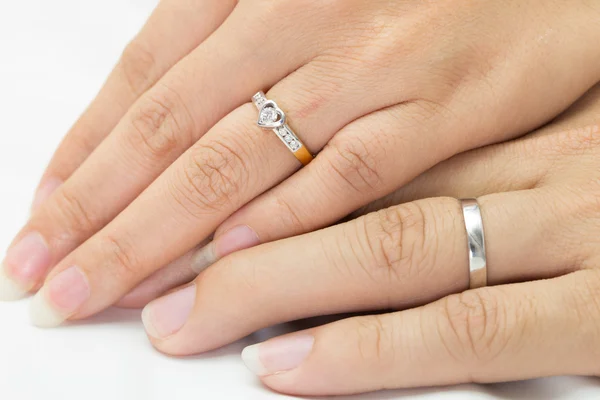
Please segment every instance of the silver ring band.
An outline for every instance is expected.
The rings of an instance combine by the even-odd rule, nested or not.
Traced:
[[[257,125],[264,129],[273,130],[277,136],[302,164],[306,165],[312,161],[313,157],[306,147],[286,122],[286,115],[278,106],[274,101],[268,100],[262,91],[254,95],[252,99],[255,106],[259,111],[259,115]]]
[[[470,280],[470,289],[474,289],[487,286],[487,263],[483,222],[480,207],[476,199],[463,199],[461,202],[464,218],[468,240]]]

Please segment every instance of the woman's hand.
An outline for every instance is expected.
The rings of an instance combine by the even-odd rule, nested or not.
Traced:
[[[538,2],[506,1],[473,1],[427,2],[376,0],[303,0],[185,1],[165,0],[126,52],[102,92],[63,143],[41,185],[41,196],[59,186],[37,209],[8,252],[0,281],[2,298],[15,297],[42,287],[34,302],[34,323],[45,326],[88,316],[115,303],[146,278],[177,258],[177,275],[168,285],[184,282],[196,271],[230,251],[320,228],[393,191],[442,160],[467,150],[520,135],[555,117],[593,85],[600,78],[600,50],[595,42],[600,30],[598,4],[587,0]],[[247,101],[257,90],[265,88],[288,114],[290,124],[318,158],[296,175],[299,164],[272,133],[260,130],[255,124],[257,113]],[[215,231],[218,243],[196,257],[191,251]],[[141,302],[139,295],[128,304]]]
[[[467,382],[497,382],[555,375],[600,375],[600,85],[556,121],[522,139],[465,153],[435,167],[400,191],[370,206],[369,210],[429,196],[443,196],[396,205],[328,229],[264,245],[230,255],[199,275],[194,283],[149,304],[143,313],[146,329],[154,345],[163,352],[180,355],[209,351],[267,326],[312,316],[372,310],[407,310],[396,313],[356,317],[275,339],[243,350],[244,361],[270,387],[281,392],[305,395],[330,395],[419,386],[445,385]],[[455,197],[479,196],[486,236],[489,285],[501,285],[458,293],[469,287],[468,246],[461,206]]]

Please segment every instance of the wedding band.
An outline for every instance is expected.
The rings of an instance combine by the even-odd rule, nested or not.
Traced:
[[[468,240],[470,280],[470,289],[474,289],[487,286],[487,265],[484,230],[480,207],[476,199],[463,199],[461,202]]]
[[[254,104],[259,111],[259,115],[257,125],[262,128],[272,130],[301,163],[305,166],[309,164],[313,159],[312,155],[286,122],[286,115],[277,105],[274,101],[268,100],[263,92],[259,92],[253,96],[252,100]]]

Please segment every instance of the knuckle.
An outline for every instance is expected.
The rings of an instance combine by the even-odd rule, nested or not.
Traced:
[[[147,90],[151,85],[154,79],[156,61],[152,52],[139,39],[135,39],[126,46],[123,52],[119,63],[124,77],[131,91],[135,95],[139,95]]]
[[[64,187],[57,191],[54,200],[56,203],[52,209],[60,213],[60,219],[68,222],[62,226],[69,231],[68,235],[72,237],[77,237],[86,236],[95,229],[101,221],[99,217],[89,210],[89,205],[77,193],[73,193],[70,189]]]
[[[583,126],[567,129],[562,129],[554,134],[544,135],[540,136],[540,147],[548,150],[553,154],[558,156],[573,155],[581,155],[600,147],[600,127],[597,123],[592,125]]]
[[[290,0],[238,0],[248,9],[248,14],[252,15],[252,26],[245,38],[253,46],[258,46],[267,37],[274,27],[274,23],[280,34],[285,35],[289,32],[289,28],[286,23],[289,19],[290,14],[297,15],[295,2]]]
[[[577,221],[589,226],[593,230],[597,228],[600,221],[600,179],[594,176],[587,176],[580,179],[573,177],[572,182],[567,185],[557,185],[550,190],[555,199],[560,199],[561,201],[553,201],[547,205],[553,209],[556,219],[559,223],[554,225],[557,229],[555,232],[564,236],[564,231],[559,230],[561,229],[575,233],[573,222]],[[581,250],[587,246],[581,246],[581,243],[574,237],[575,241],[562,241],[566,243],[572,244]],[[568,198],[568,204],[563,201]]]
[[[380,211],[372,215],[366,224],[366,232],[369,251],[374,261],[375,274],[391,285],[391,289],[397,286],[397,282],[404,282],[427,274],[435,266],[437,249],[437,236],[427,234],[429,230],[428,224],[435,224],[434,218],[430,216],[431,212],[425,202],[414,202]]]
[[[336,12],[341,12],[348,7],[342,7],[343,0],[238,0],[239,8],[243,8],[250,17],[251,25],[242,38],[244,44],[258,51],[272,48],[264,45],[265,41],[269,42],[274,29],[278,32],[279,37],[284,37],[293,42],[301,41],[307,45],[302,47],[304,51],[308,52],[312,49],[317,50],[321,43],[310,39],[314,38],[325,29],[330,28],[328,15],[333,17]],[[293,27],[302,25],[306,29],[298,30]],[[336,3],[341,5],[335,7]]]
[[[189,147],[194,140],[193,135],[194,129],[191,114],[187,109],[185,104],[175,90],[169,88],[165,85],[156,85],[131,111],[130,120],[134,135],[129,136],[132,147],[141,152],[151,162],[158,160],[169,159],[178,154],[178,149]]]
[[[360,61],[363,66],[368,66],[374,70],[383,71],[389,70],[397,60],[399,52],[405,51],[406,47],[401,45],[398,38],[405,36],[397,33],[398,28],[396,23],[389,18],[374,18],[364,24],[362,31],[357,35],[358,41],[353,52],[358,53],[354,56]],[[367,69],[365,68],[362,73],[366,73]]]
[[[240,145],[226,143],[222,140],[200,145],[192,151],[180,173],[180,184],[175,185],[178,192],[176,196],[185,204],[185,208],[193,215],[203,214],[210,211],[222,211],[227,207],[238,208],[241,204],[239,200],[239,194],[243,185],[251,185],[248,181],[250,176],[248,168],[244,160],[246,156]]]
[[[485,363],[493,361],[502,351],[506,346],[508,341],[507,328],[507,310],[498,291],[494,291],[491,287],[478,290],[470,291],[444,298],[441,302],[441,312],[438,327],[447,351],[456,359],[468,363]]]
[[[343,183],[354,189],[358,193],[363,194],[377,192],[381,191],[384,183],[379,172],[380,163],[377,152],[370,148],[365,142],[358,138],[354,138],[351,140],[344,140],[337,143],[331,143],[328,145],[330,154],[329,163],[331,170],[341,179]]]
[[[359,317],[353,320],[355,325],[354,331],[357,339],[356,341],[357,351],[362,363],[379,368],[383,370],[388,370],[394,364],[395,350],[395,343],[394,326],[392,321],[384,316],[378,315],[373,315],[366,317]]]
[[[105,260],[105,265],[110,268],[110,273],[116,277],[118,282],[128,282],[136,279],[134,278],[140,273],[139,266],[143,264],[138,263],[132,246],[128,245],[126,240],[108,235],[100,239],[100,248]]]

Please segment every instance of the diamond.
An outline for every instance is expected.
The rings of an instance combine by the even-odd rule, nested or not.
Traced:
[[[273,123],[277,121],[278,117],[278,115],[275,109],[270,107],[268,108],[263,109],[260,115],[260,119],[261,123]]]
[[[284,139],[286,142],[291,144],[292,143],[295,141],[293,137],[290,135],[288,135],[284,137]]]
[[[266,102],[259,112],[258,122],[257,122],[260,127],[267,129],[276,129],[285,125],[285,115],[282,110],[278,108],[274,102]]]

